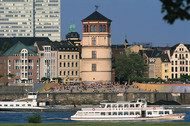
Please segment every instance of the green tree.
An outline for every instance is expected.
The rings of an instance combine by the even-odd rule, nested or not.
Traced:
[[[143,57],[136,53],[131,53],[130,51],[130,53],[122,55],[118,55],[116,58],[115,64],[116,70],[116,77],[118,77],[120,81],[127,80],[128,80],[128,83],[130,83],[130,81],[132,78],[143,77],[144,73],[146,72],[147,68],[144,61]]]
[[[57,78],[51,78],[54,80],[58,80],[58,82],[61,82],[62,79],[59,77],[55,77]]]
[[[50,78],[44,77],[43,78],[42,76],[41,81],[43,81],[43,82],[48,80],[49,82]]]
[[[163,20],[167,21],[169,24],[173,24],[175,21],[176,20],[178,19],[183,20],[190,20],[190,0],[160,0],[162,3],[162,7],[161,12],[166,14],[164,15]]]
[[[2,54],[6,52],[11,46],[11,43],[9,42],[4,42],[3,46],[2,47]]]
[[[42,122],[41,115],[38,113],[33,113],[33,115],[29,116],[28,117],[28,123],[41,123]]]
[[[0,78],[4,77],[2,76],[4,75],[0,75]]]

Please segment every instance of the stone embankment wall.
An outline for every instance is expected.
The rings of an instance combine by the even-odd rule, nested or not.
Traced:
[[[51,103],[59,104],[63,105],[76,103],[77,104],[98,104],[101,102],[108,102],[127,101],[135,101],[138,97],[143,98],[147,98],[149,102],[153,103],[154,102],[161,100],[171,101],[175,101],[182,104],[190,104],[190,93],[39,93],[38,98],[39,101],[48,101]],[[17,99],[25,97],[27,97],[27,95],[23,93],[11,93],[7,94],[3,93],[0,92],[0,100],[5,99]]]

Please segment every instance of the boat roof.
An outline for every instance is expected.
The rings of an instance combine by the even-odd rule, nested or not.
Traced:
[[[138,104],[143,102],[119,102],[117,103],[99,103],[102,104],[126,104],[134,103]]]

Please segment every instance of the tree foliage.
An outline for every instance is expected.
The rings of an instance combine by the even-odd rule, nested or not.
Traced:
[[[41,81],[47,81],[48,80],[49,82],[50,78],[44,77],[43,78],[42,76]]]
[[[147,68],[144,61],[143,56],[142,58],[139,54],[135,53],[128,53],[130,54],[118,55],[116,58],[115,64],[116,68],[116,76],[121,80],[126,80],[130,81],[130,79],[139,77],[143,77],[144,73],[146,72]]]
[[[11,46],[11,43],[9,42],[4,42],[3,46],[2,47],[2,54],[6,52]]]
[[[190,20],[190,0],[160,0],[162,3],[162,7],[161,12],[166,14],[165,15],[165,16],[162,18],[170,24],[172,24],[176,21],[175,20],[179,19],[182,20]]]
[[[41,123],[42,122],[41,115],[38,113],[33,113],[33,115],[29,116],[28,117],[28,123]]]
[[[58,80],[58,82],[61,82],[62,79],[59,77],[55,77],[57,78],[51,78],[54,80]]]
[[[0,78],[4,76],[2,75],[0,75]]]

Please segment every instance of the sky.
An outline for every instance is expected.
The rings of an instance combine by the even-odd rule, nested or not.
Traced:
[[[70,24],[75,24],[77,31],[80,35],[82,40],[82,24],[81,20],[85,18],[91,14],[95,11],[95,5],[99,5],[98,11],[106,17],[112,20],[111,27],[111,34],[112,44],[123,44],[127,35],[127,39],[130,44],[134,42],[152,43],[153,46],[165,47],[167,45],[172,46],[178,43],[190,44],[190,21],[183,21],[179,20],[175,21],[173,25],[168,24],[167,22],[162,19],[164,15],[161,11],[162,3],[158,0],[61,0],[61,33],[62,39],[65,39],[65,35],[69,32],[69,28]]]

